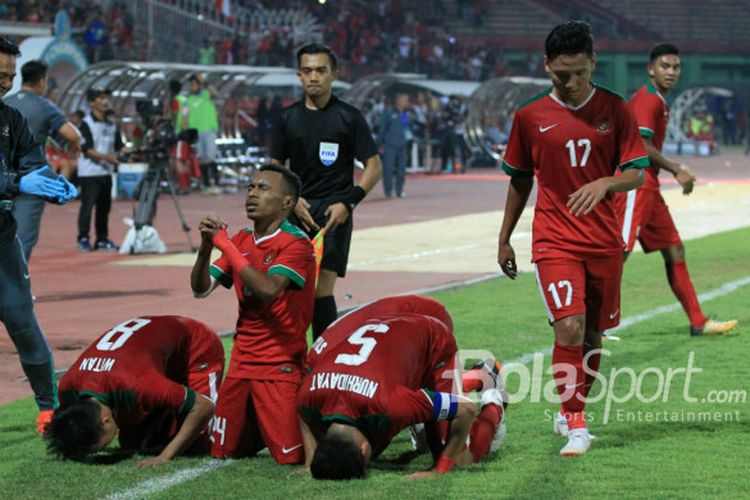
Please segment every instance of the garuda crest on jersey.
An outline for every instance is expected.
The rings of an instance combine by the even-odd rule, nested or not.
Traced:
[[[610,133],[612,131],[609,119],[605,118],[606,119],[600,119],[597,124],[596,127],[596,132],[601,135],[606,135]]]

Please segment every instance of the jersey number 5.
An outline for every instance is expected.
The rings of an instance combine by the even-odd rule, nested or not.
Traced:
[[[137,331],[150,323],[151,319],[135,318],[126,321],[116,326],[106,333],[97,343],[96,348],[101,351],[113,351],[119,348]]]
[[[377,343],[376,339],[363,336],[369,332],[380,333],[385,333],[389,330],[389,326],[385,324],[370,324],[361,327],[348,338],[349,343],[355,345],[361,345],[360,351],[356,354],[340,354],[335,358],[335,363],[351,366],[358,366],[367,361]]]
[[[581,157],[580,166],[577,158],[576,143],[574,139],[570,139],[565,145],[568,150],[570,162],[572,167],[585,167],[587,163],[591,150],[591,140],[583,138],[577,141],[578,148],[583,148],[582,159]]]

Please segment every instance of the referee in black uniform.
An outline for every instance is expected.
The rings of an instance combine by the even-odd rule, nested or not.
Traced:
[[[345,276],[352,231],[352,211],[381,178],[381,163],[370,129],[359,110],[332,95],[331,85],[337,76],[337,58],[329,47],[319,44],[308,44],[297,52],[298,74],[304,90],[304,99],[284,109],[277,123],[273,125],[271,154],[272,162],[282,165],[289,158],[291,169],[302,179],[302,191],[294,213],[297,223],[306,229],[311,238],[321,227],[325,227],[324,251],[317,288],[313,322],[313,338],[316,339],[337,316],[337,309],[333,293],[336,278]],[[353,184],[354,158],[364,163],[365,168],[358,185]]]

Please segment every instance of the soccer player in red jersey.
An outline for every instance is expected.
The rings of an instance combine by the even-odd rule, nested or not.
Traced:
[[[253,229],[243,229],[229,239],[224,221],[214,216],[206,216],[199,225],[202,241],[191,277],[191,286],[196,297],[206,296],[219,284],[229,288],[234,286],[239,303],[239,315],[229,369],[219,395],[214,423],[212,455],[221,458],[252,456],[266,446],[279,464],[302,463],[304,456],[295,402],[302,375],[302,365],[307,351],[306,332],[311,322],[315,297],[315,263],[313,250],[307,235],[286,220],[297,202],[301,184],[296,174],[281,166],[267,165],[260,168],[250,181],[245,204],[247,217],[253,221]],[[209,256],[214,246],[222,251],[222,257],[211,265]]]
[[[648,66],[649,82],[638,90],[629,103],[634,112],[649,158],[651,165],[646,171],[646,178],[643,187],[615,197],[622,228],[622,235],[626,245],[625,258],[633,249],[636,239],[646,253],[658,250],[662,253],[670,286],[689,318],[691,336],[711,335],[726,333],[737,325],[736,320],[722,322],[707,318],[703,313],[687,269],[685,257],[685,249],[667,206],[660,192],[659,171],[663,169],[673,174],[686,195],[691,194],[696,178],[687,166],[670,160],[661,153],[669,118],[669,110],[665,97],[678,82],[681,71],[679,49],[671,44],[658,44],[652,49]]]
[[[61,406],[56,410],[45,434],[50,452],[65,459],[80,460],[105,448],[118,434],[121,448],[144,453],[158,447],[158,455],[138,463],[142,466],[159,465],[187,451],[200,452],[209,450],[209,425],[224,367],[224,350],[216,333],[202,322],[179,316],[142,316],[122,322],[99,337],[81,354],[59,383]]]
[[[452,390],[453,384],[462,378],[455,365],[457,350],[450,317],[444,307],[432,299],[412,295],[383,299],[359,308],[331,325],[315,342],[308,358],[310,372],[303,381],[298,398],[307,467],[316,479],[348,479],[364,477],[367,463],[382,452],[397,433],[413,424],[449,421],[442,434],[444,440],[430,441],[435,463],[430,470],[413,474],[414,479],[447,472],[454,466],[476,462],[499,447],[504,429],[501,425],[507,397],[503,395],[500,374],[484,369],[482,392],[482,408],[478,415],[475,403]]]
[[[595,65],[593,40],[588,23],[573,21],[554,27],[545,41],[545,67],[553,87],[522,104],[516,112],[502,167],[511,178],[499,240],[498,262],[505,274],[514,279],[517,273],[515,255],[510,239],[533,186],[533,177],[537,176],[539,187],[533,223],[532,260],[536,265],[538,282],[554,331],[553,365],[555,381],[562,399],[562,411],[556,422],[558,428],[563,415],[570,432],[564,431],[570,440],[561,451],[563,456],[580,455],[589,450],[590,440],[584,412],[585,398],[594,378],[583,371],[584,358],[591,374],[598,371],[602,332],[619,324],[623,242],[620,234],[612,194],[633,189],[643,182],[643,168],[648,166],[648,159],[632,113],[623,98],[589,81]],[[618,166],[623,175],[614,176]]]

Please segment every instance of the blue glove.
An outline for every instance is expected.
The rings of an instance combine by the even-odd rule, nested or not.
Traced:
[[[57,203],[61,205],[66,203],[69,201],[78,197],[78,192],[76,187],[71,183],[62,175],[58,175],[57,182],[61,183],[64,187],[66,194],[62,197],[57,200]]]
[[[66,185],[58,181],[58,175],[54,173],[48,165],[22,176],[19,185],[20,193],[38,196],[50,201],[58,202],[58,200],[64,199],[67,195]]]

